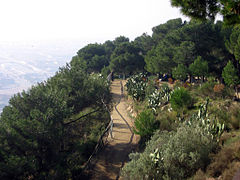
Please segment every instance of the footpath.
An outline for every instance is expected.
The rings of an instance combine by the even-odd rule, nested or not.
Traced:
[[[97,161],[93,169],[89,173],[90,175],[90,179],[95,180],[114,180],[119,179],[119,175],[121,167],[123,167],[124,163],[128,160],[128,154],[132,152],[135,148],[137,143],[136,137],[132,131],[133,122],[129,116],[127,110],[127,105],[125,102],[125,98],[123,97],[124,93],[122,92],[124,88],[123,88],[125,81],[116,80],[112,82],[111,89],[112,94],[114,103],[113,109],[111,113],[113,121],[113,125],[112,138],[109,133],[108,143],[101,151],[97,156]],[[120,86],[122,82],[123,86]]]

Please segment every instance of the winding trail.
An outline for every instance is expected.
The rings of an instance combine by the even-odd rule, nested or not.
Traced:
[[[120,169],[128,159],[128,154],[133,151],[137,143],[137,139],[133,132],[131,128],[133,124],[128,114],[127,110],[127,106],[123,97],[123,88],[125,81],[116,80],[112,82],[111,91],[113,96],[113,100],[115,105],[111,113],[113,120],[113,129],[112,133],[113,137],[109,135],[108,139],[108,143],[100,153],[99,153],[95,167],[90,171],[90,179],[95,180],[112,180],[119,179],[119,175]],[[120,85],[123,83],[123,86]]]

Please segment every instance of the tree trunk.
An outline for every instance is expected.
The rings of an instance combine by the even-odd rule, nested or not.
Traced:
[[[124,72],[123,74],[123,79],[124,81],[126,76]]]

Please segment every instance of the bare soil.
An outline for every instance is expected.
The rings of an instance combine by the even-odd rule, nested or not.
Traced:
[[[97,157],[97,161],[93,169],[89,172],[90,176],[89,179],[98,180],[110,180],[121,179],[119,174],[122,166],[123,168],[124,163],[128,161],[128,154],[132,152],[135,148],[137,144],[137,138],[132,131],[133,123],[127,111],[127,105],[124,97],[124,93],[121,92],[121,80],[116,80],[112,82],[111,89],[112,94],[115,105],[111,113],[113,120],[113,125],[112,138],[109,133],[108,143],[100,153]],[[125,81],[122,81],[123,85],[125,84]]]

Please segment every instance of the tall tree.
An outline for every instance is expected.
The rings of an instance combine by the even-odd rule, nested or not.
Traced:
[[[235,87],[240,81],[237,70],[233,65],[231,61],[230,60],[226,66],[225,66],[223,70],[222,75],[223,78],[225,83],[229,86],[233,86]]]
[[[240,63],[240,25],[238,25],[234,27],[231,35],[230,36],[229,40],[227,40],[225,44],[229,52],[233,55],[234,55],[235,59]]]
[[[128,38],[124,36],[120,36],[116,38],[115,38],[113,42],[115,46],[117,46],[124,42],[129,42],[129,38]]]
[[[231,0],[233,1],[225,0],[183,0],[185,1],[179,0],[171,0],[171,4],[172,6],[180,8],[180,10],[183,14],[188,16],[192,18],[196,18],[202,20],[210,19],[210,20],[214,21],[218,13],[222,13],[224,20],[227,24],[239,24],[240,22],[240,1],[236,0],[237,1]]]
[[[172,73],[174,78],[179,80],[184,81],[187,79],[188,75],[188,69],[185,65],[181,64],[178,64],[178,66],[174,68]]]
[[[150,50],[151,50],[154,45],[154,41],[153,41],[152,37],[145,33],[142,34],[142,35],[136,38],[135,39],[133,42],[138,48],[142,49],[142,50],[143,55],[147,55],[145,54]]]
[[[88,129],[91,123],[91,118],[86,122],[80,121],[76,121],[76,117],[72,116],[75,113],[79,113],[78,117],[87,107],[95,110],[106,109],[101,102],[107,99],[103,97],[110,97],[110,94],[107,82],[99,77],[94,77],[87,74],[80,69],[76,68],[72,68],[68,66],[60,69],[55,76],[44,82],[40,83],[28,90],[17,94],[10,99],[9,105],[4,108],[0,118],[0,179],[76,179],[75,175],[81,171],[80,165],[85,161],[85,154],[89,154],[88,149],[93,140],[85,138],[89,133],[83,129]],[[101,119],[100,113],[97,119]]]
[[[80,68],[85,68],[87,72],[91,73],[92,72],[101,72],[101,69],[105,66],[109,65],[109,61],[106,55],[106,53],[104,45],[99,44],[95,43],[97,44],[89,44],[83,48],[78,51],[76,56],[72,59],[71,64],[72,66],[76,66]]]
[[[173,31],[183,26],[182,20],[181,18],[177,18],[177,19],[168,20],[166,23],[158,25],[158,26],[152,28],[153,33],[152,36],[153,39],[156,44],[160,41],[164,39],[166,35],[172,31]]]
[[[132,73],[138,71],[143,71],[144,65],[145,65],[143,57],[141,54],[141,49],[137,48],[133,43],[126,42],[122,42],[115,48],[111,56],[110,68],[114,71],[120,73],[121,73],[125,76],[127,74]]]
[[[207,61],[204,61],[201,56],[198,56],[195,60],[189,67],[189,69],[191,73],[191,75],[199,77],[202,77],[202,81],[204,81],[204,75],[205,77],[208,73],[208,65]]]
[[[173,59],[177,64],[182,64],[188,67],[188,65],[192,63],[194,60],[196,55],[195,44],[193,42],[189,41],[183,41],[180,45],[179,47],[176,47]]]
[[[146,63],[145,69],[150,72],[152,73],[159,74],[167,73],[170,74],[172,73],[172,68],[176,66],[176,63],[172,60],[174,55],[175,49],[175,47],[171,45],[171,44],[167,42],[161,41],[156,48],[154,48],[146,54],[145,59],[144,59]]]

